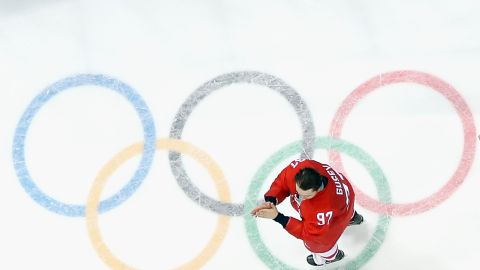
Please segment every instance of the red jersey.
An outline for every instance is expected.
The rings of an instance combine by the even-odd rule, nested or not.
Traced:
[[[320,163],[313,160],[300,160],[298,159],[293,161],[285,168],[280,173],[274,181],[265,195],[275,197],[280,204],[288,195],[292,205],[301,216],[301,220],[290,217],[285,228],[289,233],[305,242],[305,246],[312,252],[324,252],[331,249],[336,243],[347,226],[354,213],[354,201],[355,195],[352,187],[348,180],[341,174],[332,169],[329,165]],[[296,192],[296,188],[295,175],[302,169],[307,167],[313,168],[320,174],[328,178],[327,185],[312,198],[302,200]]]

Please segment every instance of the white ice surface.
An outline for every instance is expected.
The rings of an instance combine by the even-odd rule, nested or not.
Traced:
[[[471,0],[415,1],[236,0],[230,1],[209,0],[75,1],[0,0],[0,269],[109,269],[95,252],[89,240],[84,217],[64,217],[50,212],[31,199],[20,184],[13,165],[12,144],[18,121],[33,98],[49,85],[66,77],[84,73],[108,75],[127,83],[141,95],[152,112],[158,138],[167,138],[174,117],[181,105],[196,88],[220,74],[238,71],[259,71],[276,76],[294,88],[306,102],[312,115],[317,136],[327,136],[333,118],[342,101],[358,86],[379,74],[399,70],[414,70],[432,74],[453,86],[466,101],[475,119],[480,119],[480,2]],[[345,123],[342,138],[364,149],[378,162],[387,177],[394,203],[411,203],[430,196],[444,186],[455,174],[462,155],[464,135],[461,122],[452,105],[446,98],[424,85],[405,83],[381,87],[357,103]],[[31,176],[44,193],[64,203],[85,204],[93,181],[101,168],[124,147],[143,140],[142,126],[131,104],[114,92],[95,86],[84,86],[71,89],[55,97],[42,107],[33,120],[26,137],[25,154]],[[252,177],[267,158],[282,147],[301,138],[301,126],[293,108],[282,96],[265,87],[247,84],[235,84],[219,90],[200,102],[187,121],[182,138],[211,155],[225,175],[233,203],[243,203]],[[158,150],[147,178],[135,194],[123,204],[100,217],[100,228],[106,244],[118,258],[136,269],[172,269],[185,263],[201,251],[213,233],[218,215],[192,202],[178,186],[171,172],[166,151]],[[471,269],[477,267],[480,220],[478,201],[480,171],[477,160],[473,160],[471,170],[455,192],[446,200],[424,212],[408,216],[393,216],[383,245],[361,269]],[[201,269],[268,269],[249,244],[243,218],[232,216],[226,236],[219,249]],[[287,234],[274,222],[259,220],[259,231],[273,255],[297,269],[310,269],[304,259],[308,254],[300,241]],[[359,204],[357,208],[367,219],[363,226],[348,229],[339,244],[348,256],[338,267],[359,255],[372,234],[379,215]],[[352,158],[344,157],[345,168],[353,183],[371,197],[378,198],[374,183],[365,169]],[[194,184],[211,197],[218,198],[215,185],[204,168],[191,158],[184,157],[185,167]],[[113,195],[128,182],[140,159],[137,155],[113,174],[103,191],[102,198]],[[287,159],[273,171],[261,189],[264,193]],[[317,150],[314,155],[319,161],[328,162],[325,150]],[[280,208],[285,214],[295,214],[285,203]]]

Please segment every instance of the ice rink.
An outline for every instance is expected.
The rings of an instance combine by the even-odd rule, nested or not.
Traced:
[[[253,218],[246,214],[261,199],[278,173],[294,159],[307,155],[346,174],[356,188],[356,209],[366,218],[363,225],[348,228],[338,243],[347,256],[326,269],[478,269],[480,214],[478,205],[480,168],[476,157],[480,100],[480,1],[470,0],[381,1],[271,0],[142,0],[138,1],[50,0],[0,0],[0,269],[312,269],[304,259],[309,254],[302,243],[273,221]],[[278,207],[284,214],[298,217],[286,200]]]

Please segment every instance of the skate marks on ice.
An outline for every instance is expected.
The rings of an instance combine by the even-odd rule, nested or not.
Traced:
[[[86,210],[86,221],[88,233],[90,241],[101,260],[112,269],[137,269],[124,262],[112,253],[102,238],[98,222],[98,207],[101,193],[109,177],[123,164],[128,160],[142,152],[144,148],[143,143],[137,143],[126,148],[119,153],[108,162],[99,172],[90,190]],[[218,165],[208,154],[188,143],[174,139],[160,139],[156,141],[156,149],[177,151],[175,152],[187,154],[193,158],[207,169],[214,182],[217,189],[217,194],[222,201],[227,202],[231,200],[227,182],[222,171]],[[218,215],[218,221],[214,233],[204,248],[191,260],[176,268],[188,270],[193,269],[198,269],[205,265],[215,254],[221,245],[227,233],[230,217],[223,215]],[[192,233],[196,233],[193,229]]]
[[[136,90],[125,83],[109,76],[98,74],[82,74],[74,76],[68,77],[58,81],[49,86],[36,96],[26,109],[17,125],[14,136],[12,151],[14,167],[21,185],[32,199],[40,205],[50,211],[61,215],[75,217],[85,215],[85,206],[64,203],[57,200],[44,193],[36,184],[30,175],[25,158],[25,143],[27,134],[31,123],[38,112],[46,103],[59,94],[70,89],[80,86],[88,85],[99,86],[117,93],[127,99],[135,109],[142,123],[144,135],[144,148],[142,152],[142,158],[138,167],[130,181],[118,192],[109,198],[100,203],[100,212],[105,212],[119,205],[131,196],[138,188],[145,178],[152,163],[155,147],[155,126],[151,112],[146,103]]]
[[[476,147],[476,129],[474,119],[471,110],[466,102],[459,92],[452,86],[436,76],[423,72],[407,70],[384,73],[374,77],[359,86],[347,96],[338,109],[331,123],[330,132],[330,136],[337,138],[341,136],[342,129],[347,117],[351,112],[354,106],[370,93],[386,85],[400,83],[413,83],[425,86],[437,92],[447,99],[453,106],[460,118],[463,126],[464,139],[463,152],[456,170],[444,186],[433,194],[416,202],[403,204],[399,203],[384,203],[370,197],[353,184],[355,188],[358,202],[364,207],[375,212],[392,216],[404,216],[418,214],[422,213],[431,209],[443,202],[453,194],[463,182],[471,168],[475,157]],[[346,174],[340,155],[336,152],[331,151],[329,154],[331,165]]]
[[[266,87],[273,90],[283,96],[294,108],[302,127],[303,145],[306,153],[301,153],[301,157],[309,156],[313,156],[314,148],[315,131],[313,119],[305,101],[302,98],[293,88],[280,79],[271,75],[265,73],[254,71],[243,71],[239,72],[234,72],[221,75],[205,83],[193,92],[181,106],[176,115],[170,130],[170,138],[181,139],[182,133],[189,116],[197,104],[212,93],[231,84],[242,83],[254,84]],[[216,200],[203,193],[195,186],[186,172],[180,154],[175,152],[170,152],[169,157],[171,169],[179,185],[186,194],[190,198],[203,207],[220,214],[231,216],[240,216],[244,214],[244,205],[236,203],[227,203]]]
[[[295,144],[295,152],[289,155],[299,154],[303,157],[312,157],[315,149],[320,148],[342,152],[355,158],[353,153],[359,154],[357,158],[369,171],[377,186],[379,201],[367,197],[356,187],[359,201],[361,205],[380,214],[379,221],[372,236],[359,256],[343,267],[355,269],[365,264],[375,253],[383,242],[389,225],[391,216],[416,214],[429,210],[449,197],[463,181],[467,175],[475,156],[476,130],[470,109],[459,93],[449,85],[438,78],[425,73],[413,71],[399,71],[381,74],[361,85],[346,98],[334,117],[330,131],[331,137],[339,137],[347,115],[361,98],[379,87],[390,83],[411,82],[428,86],[445,96],[452,104],[462,120],[464,135],[464,151],[455,178],[450,179],[449,183],[433,196],[437,196],[433,203],[421,204],[425,199],[413,205],[401,205],[391,203],[389,185],[378,166],[368,155],[354,146],[339,139],[324,137],[315,138],[313,120],[305,102],[296,91],[281,80],[271,75],[253,71],[245,71],[223,74],[205,83],[189,96],[177,113],[170,129],[170,140],[181,139],[182,131],[190,114],[198,103],[214,91],[234,83],[248,83],[262,85],[274,90],[286,98],[294,108],[302,126],[303,140]],[[129,198],[142,182],[150,167],[154,153],[155,129],[150,111],[141,97],[129,86],[116,79],[102,75],[81,74],[61,80],[48,87],[31,102],[16,128],[14,140],[13,153],[15,169],[22,185],[29,195],[38,203],[50,211],[66,216],[85,216],[85,207],[81,205],[67,205],[45,195],[36,186],[30,177],[25,163],[24,150],[25,139],[30,124],[37,111],[48,101],[58,93],[72,87],[89,84],[100,86],[114,90],[129,100],[135,108],[142,122],[145,142],[141,149],[143,154],[141,163],[134,176],[118,193],[104,201],[99,202],[90,197],[89,204],[91,211],[87,220],[91,240],[101,258],[105,258],[116,267],[125,266],[111,254],[103,243],[97,230],[95,205],[99,205],[99,213],[112,209]],[[202,252],[199,257],[210,258],[218,248],[226,232],[228,216],[242,216],[253,204],[258,195],[247,198],[245,204],[231,203],[224,194],[220,194],[218,201],[202,193],[192,182],[184,170],[180,155],[181,151],[166,147],[169,151],[170,165],[178,184],[191,199],[205,208],[220,214],[217,231],[205,249],[207,253]],[[248,238],[254,249],[269,267],[291,267],[271,256],[259,236],[255,224],[250,224],[249,217],[245,217]],[[273,156],[256,174],[256,178],[273,163],[280,161]],[[338,162],[339,171],[343,169],[339,156],[335,160],[335,155],[331,153],[333,163]],[[198,267],[206,261],[185,264]],[[96,181],[101,177],[107,178],[108,173],[101,172]],[[253,183],[260,180],[254,179],[249,187],[260,188]],[[274,155],[281,156],[287,150],[283,149]],[[101,188],[96,191],[100,195]]]

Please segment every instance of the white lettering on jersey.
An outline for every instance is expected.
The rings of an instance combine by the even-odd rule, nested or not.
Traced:
[[[345,195],[346,204],[347,208],[348,209],[350,201],[349,199],[350,193],[348,186],[344,184],[339,180],[337,176],[339,176],[343,182],[344,178],[342,174],[339,174],[328,165],[325,164],[321,166],[323,166],[331,177],[335,184],[336,190],[336,194],[339,195]]]
[[[349,197],[350,193],[349,189],[347,185],[343,184],[344,190],[345,190],[346,202],[347,210],[349,207]]]
[[[336,194],[338,195],[342,195],[344,194],[342,186],[342,184],[338,178],[337,176],[338,174],[328,165],[324,164],[322,165],[326,170],[329,175],[330,175],[332,180],[334,181],[336,189]]]
[[[325,213],[322,212],[317,214],[317,220],[318,220],[317,224],[321,226],[327,224],[327,225],[329,224],[331,219],[333,215],[333,211],[329,211]]]
[[[298,159],[297,159],[290,163],[290,164],[292,167],[293,168],[297,167],[299,163],[300,163],[306,160],[307,159],[300,158]]]

